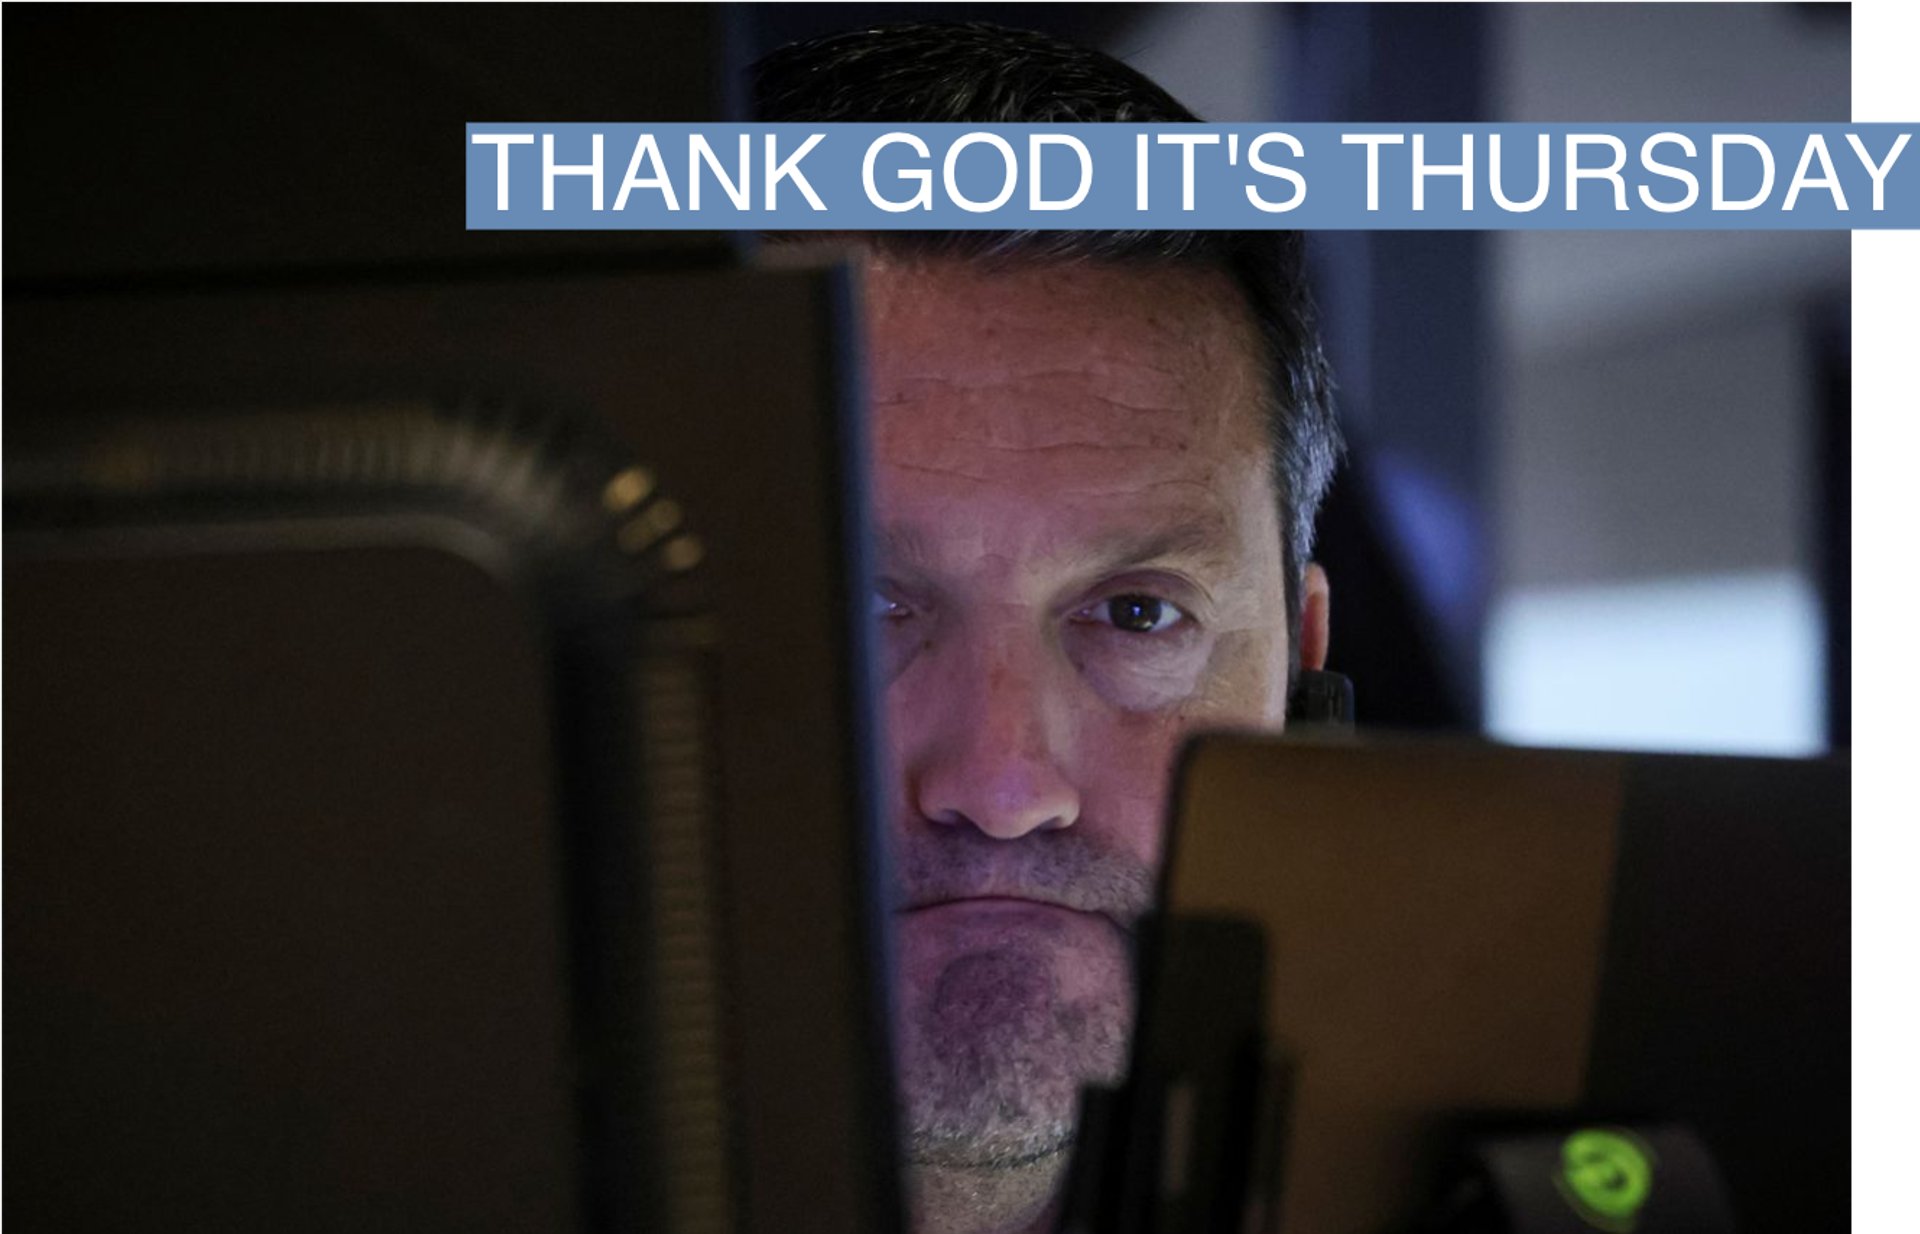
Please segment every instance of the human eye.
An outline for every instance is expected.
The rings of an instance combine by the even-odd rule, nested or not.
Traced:
[[[921,608],[901,591],[883,580],[870,594],[868,611],[873,631],[875,662],[883,681],[889,682],[902,673],[914,658],[922,640]]]
[[[1172,602],[1154,595],[1139,593],[1123,593],[1100,600],[1077,613],[1076,620],[1112,627],[1116,631],[1138,636],[1164,634],[1191,624],[1192,618],[1187,612]]]
[[[1149,578],[1117,581],[1099,589],[1069,613],[1066,645],[1073,662],[1101,694],[1128,711],[1151,711],[1175,705],[1196,690],[1209,655],[1207,603],[1196,587],[1156,576]]]

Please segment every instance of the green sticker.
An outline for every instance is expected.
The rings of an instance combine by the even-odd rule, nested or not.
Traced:
[[[1611,1234],[1626,1234],[1633,1229],[1639,1213],[1651,1195],[1656,1161],[1650,1148],[1633,1135],[1617,1129],[1587,1128],[1572,1133],[1562,1145],[1560,1169],[1554,1184],[1573,1209],[1588,1224]]]

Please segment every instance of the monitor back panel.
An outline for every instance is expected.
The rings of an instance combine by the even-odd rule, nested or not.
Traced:
[[[884,1017],[869,723],[861,690],[858,427],[851,421],[844,282],[832,271],[718,271],[17,297],[6,305],[9,499],[38,451],[127,416],[145,422],[475,402],[592,421],[670,497],[700,540],[700,738],[611,748],[593,777],[555,753],[591,744],[566,696],[627,689],[623,675],[558,672],[535,572],[454,535],[462,490],[425,520],[279,518],[243,500],[200,553],[208,528],[121,527],[88,495],[51,526],[8,515],[6,640],[9,1215],[58,1228],[166,1228],[425,1229],[594,1229],[638,1207],[658,1229],[885,1230],[898,1222]],[[677,1066],[623,1115],[585,1128],[584,1094],[608,1091],[607,1072],[570,1048],[584,1031],[562,989],[587,966],[608,984],[600,1005],[650,1001],[662,1015],[689,1002],[617,989],[629,955],[659,977],[687,927],[703,944],[687,975],[711,1016],[635,1034],[593,1029],[609,1049],[696,1051],[708,1070],[668,1094]],[[589,868],[602,915],[567,937],[555,855],[572,803],[622,792],[675,796],[651,759],[667,753],[710,808],[689,867]],[[635,678],[630,710],[685,720],[685,691]],[[689,1166],[654,1171],[645,1192],[615,1142],[638,1140]],[[512,486],[525,478],[505,465],[465,483]],[[579,517],[609,518],[596,486]]]
[[[1578,1112],[1688,1120],[1715,1150],[1745,1230],[1808,1229],[1837,1220],[1847,1197],[1847,816],[1844,766],[1509,749],[1468,743],[1306,742],[1221,736],[1196,743],[1183,770],[1169,883],[1169,910],[1236,913],[1263,921],[1271,939],[1270,1024],[1299,1067],[1285,1142],[1280,1227],[1289,1234],[1374,1234],[1406,1222],[1430,1194],[1446,1129],[1458,1115]]]
[[[448,552],[394,548],[7,563],[7,925],[8,1215],[39,1229],[517,1230],[578,1228],[581,1212],[562,871],[545,647],[511,592]]]

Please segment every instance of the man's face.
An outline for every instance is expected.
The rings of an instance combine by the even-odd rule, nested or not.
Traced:
[[[1183,734],[1198,726],[1277,726],[1283,717],[1288,657],[1280,535],[1266,458],[1256,335],[1242,302],[1225,276],[1094,264],[994,271],[952,260],[873,257],[867,275],[882,669],[893,766],[891,801],[901,875],[899,1048],[910,1155],[921,1165],[987,1170],[1040,1161],[1069,1143],[1079,1086],[1122,1071],[1130,1026],[1131,930],[1149,903],[1159,860],[1169,767]]]

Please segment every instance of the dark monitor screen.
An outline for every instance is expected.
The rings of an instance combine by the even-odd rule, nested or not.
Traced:
[[[7,1215],[32,1228],[884,1230],[898,1225],[869,759],[873,751],[863,685],[859,467],[837,273],[714,272],[19,298],[7,305],[5,632]]]

